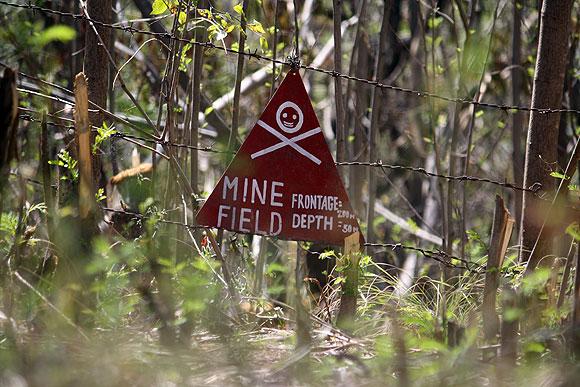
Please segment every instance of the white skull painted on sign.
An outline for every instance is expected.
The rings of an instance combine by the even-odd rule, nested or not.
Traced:
[[[278,125],[280,129],[289,134],[297,132],[301,129],[304,120],[303,113],[297,104],[287,101],[280,105],[276,113],[276,120]]]

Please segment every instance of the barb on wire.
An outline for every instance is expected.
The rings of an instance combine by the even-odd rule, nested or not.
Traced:
[[[447,267],[452,268],[464,269],[465,270],[475,274],[480,274],[485,271],[484,266],[479,265],[462,258],[450,255],[441,250],[429,250],[413,246],[400,244],[401,243],[370,243],[366,242],[363,246],[374,247],[379,247],[388,248],[394,250],[401,249],[410,250],[418,252],[427,258],[432,259],[442,264]],[[457,264],[453,263],[454,260],[463,263],[461,264]]]
[[[301,67],[301,63],[300,58],[301,56],[299,44],[299,36],[300,34],[298,20],[298,11],[297,4],[296,0],[293,0],[294,25],[294,45],[295,45],[293,54],[288,56],[287,60],[289,64],[292,69],[297,69]]]
[[[141,137],[120,132],[115,133],[111,136],[122,139],[132,139],[140,141],[175,147],[181,148],[192,149],[201,151],[206,152],[220,154],[230,154],[235,153],[230,151],[213,149],[213,148],[209,146],[203,147],[196,146],[180,143],[175,143],[168,140],[159,140],[149,139]]]
[[[232,152],[213,149],[211,146],[202,147],[179,143],[174,143],[167,140],[164,141],[141,137],[117,131],[110,137],[118,138],[124,140],[130,139],[149,143],[189,149],[195,149],[200,151],[219,154],[230,153]],[[32,122],[40,122],[41,120],[34,118],[30,113],[36,113],[40,114],[40,112],[29,109],[22,110],[26,112],[26,114],[19,114],[20,119]],[[53,122],[47,122],[48,125],[65,129],[74,129],[74,125],[66,125]],[[64,119],[63,117],[53,116],[58,119]],[[94,125],[92,129],[98,129]]]
[[[383,163],[382,161],[370,162],[349,161],[347,162],[336,162],[335,164],[339,166],[363,166],[376,167],[380,168],[384,171],[385,169],[396,170],[405,170],[422,174],[427,176],[446,179],[448,180],[465,181],[474,181],[487,183],[515,190],[530,192],[535,194],[539,193],[542,187],[539,183],[537,183],[528,188],[515,185],[511,183],[499,181],[487,178],[467,175],[455,176],[434,173],[420,167],[415,167],[387,164]]]
[[[556,109],[537,107],[519,106],[479,101],[467,98],[460,98],[441,95],[426,91],[408,88],[382,83],[378,81],[362,78],[334,71],[311,66],[309,65],[298,64],[288,57],[286,61],[269,57],[252,52],[240,51],[235,49],[219,46],[211,42],[197,42],[175,36],[168,32],[156,32],[138,29],[130,25],[109,24],[92,19],[82,14],[76,14],[54,10],[30,4],[18,4],[0,0],[0,4],[12,7],[26,9],[89,21],[93,24],[108,28],[116,29],[127,33],[148,35],[166,39],[180,41],[210,49],[215,49],[226,52],[255,58],[259,60],[268,61],[277,64],[291,66],[297,66],[302,69],[322,73],[334,77],[339,77],[351,81],[365,84],[382,89],[409,94],[418,97],[436,99],[457,104],[479,106],[477,107],[502,110],[506,112],[515,111],[536,112],[541,114],[564,113],[569,113],[580,114],[580,110],[574,109]]]
[[[123,210],[116,209],[105,207],[101,207],[101,210],[108,212],[122,214],[131,216],[137,220],[141,220],[152,219],[153,217],[134,212]],[[183,227],[190,229],[206,229],[209,227],[197,225],[192,225],[180,222],[167,220],[163,219],[156,219],[158,222],[168,224],[175,225]]]

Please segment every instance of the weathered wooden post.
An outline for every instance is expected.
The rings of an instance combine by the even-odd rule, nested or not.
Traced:
[[[360,248],[360,233],[356,232],[344,239],[344,257],[348,264],[345,274],[345,282],[343,283],[340,307],[337,320],[337,325],[341,328],[349,330],[353,328],[356,313],[356,309],[358,290],[358,270],[361,251]]]
[[[311,326],[309,312],[307,307],[308,301],[304,294],[305,292],[305,285],[304,280],[306,273],[306,259],[307,251],[297,243],[296,267],[295,274],[295,281],[296,297],[295,301],[296,315],[296,335],[297,339],[296,346],[297,349],[304,349],[310,347],[312,339],[310,332]]]
[[[497,334],[499,326],[499,322],[496,310],[496,297],[499,281],[499,273],[513,229],[514,221],[509,212],[506,208],[503,200],[500,196],[496,195],[496,203],[490,243],[490,249],[486,269],[484,294],[484,298],[482,307],[484,334],[486,340],[494,340]]]
[[[571,338],[570,342],[572,352],[579,356],[580,354],[580,274],[578,273],[578,269],[580,266],[580,248],[578,248],[576,252],[576,271],[574,287],[574,304],[572,317]]]
[[[75,100],[75,106],[74,113],[76,136],[78,151],[79,179],[79,213],[82,223],[86,221],[93,210],[94,204],[94,195],[91,146],[90,133],[90,124],[88,112],[88,94],[87,81],[85,75],[81,71],[75,78],[74,88]]]
[[[512,317],[508,318],[508,311],[519,307],[516,293],[513,288],[506,287],[503,292],[501,331],[500,342],[500,349],[501,365],[506,368],[510,368],[516,365],[517,351],[517,339],[519,320],[516,316],[517,314],[512,313]]]

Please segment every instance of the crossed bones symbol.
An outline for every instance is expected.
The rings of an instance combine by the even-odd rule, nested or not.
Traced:
[[[258,119],[258,124],[267,131],[279,139],[279,142],[271,146],[251,154],[252,159],[268,154],[284,147],[289,146],[318,165],[321,165],[321,160],[296,143],[322,131],[319,126],[293,138],[289,138],[263,121]],[[303,114],[300,108],[294,102],[286,101],[279,106],[276,115],[276,119],[279,129],[287,133],[295,133],[301,129],[303,122]]]

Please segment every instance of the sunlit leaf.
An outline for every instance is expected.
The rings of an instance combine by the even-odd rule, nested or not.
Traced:
[[[76,31],[72,27],[64,25],[54,25],[40,32],[40,34],[33,38],[33,42],[38,45],[43,46],[49,43],[54,41],[67,42],[74,39],[76,36]]]
[[[233,7],[233,8],[235,12],[241,15],[243,12],[243,4],[241,3],[238,4]]]
[[[247,27],[252,31],[259,34],[265,34],[266,32],[263,27],[261,23],[255,20],[247,24]]]
[[[164,13],[168,9],[168,5],[166,1],[167,0],[154,0],[152,7],[151,15],[159,15]]]

